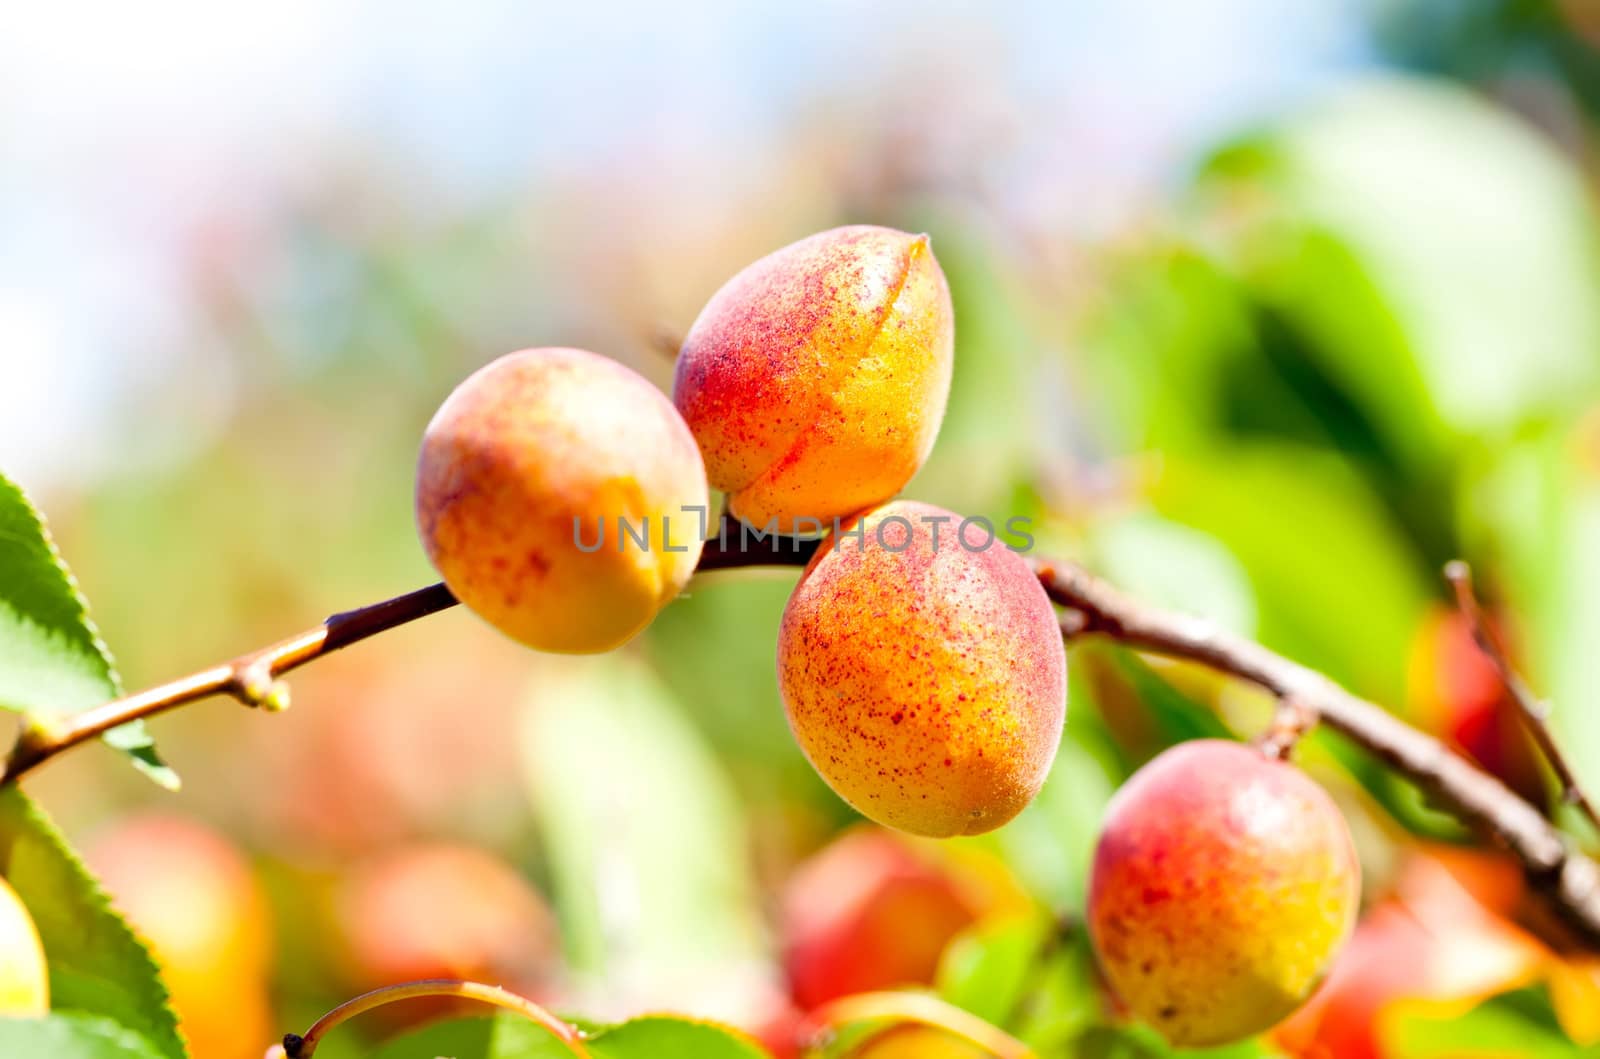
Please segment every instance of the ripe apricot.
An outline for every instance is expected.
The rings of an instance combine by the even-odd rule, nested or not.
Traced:
[[[359,864],[340,883],[333,900],[342,976],[349,992],[362,992],[397,982],[429,978],[455,978],[498,983],[523,994],[538,997],[547,991],[561,960],[554,917],[541,896],[516,869],[490,852],[468,845],[446,842],[423,842],[402,846]],[[472,1011],[473,1004],[447,999],[435,999],[387,1008],[377,1020],[391,1029]]]
[[[417,473],[416,518],[427,555],[456,597],[507,635],[536,649],[570,653],[602,652],[618,646],[643,629],[690,578],[700,555],[708,502],[704,468],[693,438],[668,399],[642,377],[610,359],[577,349],[543,348],[510,353],[475,372],[448,397],[425,431]]]
[[[886,228],[853,225],[822,232],[778,250],[743,269],[713,296],[690,330],[677,361],[674,399],[700,446],[712,485],[729,494],[731,513],[760,528],[773,522],[780,532],[823,532],[834,520],[888,499],[900,490],[928,457],[944,414],[953,363],[953,316],[947,284],[926,238]]]
[[[904,839],[872,827],[847,833],[802,864],[786,884],[782,904],[783,961],[795,1002],[805,1010],[848,994],[932,983],[946,943],[978,917],[977,903],[952,874],[916,852]]]
[[[1055,755],[1064,722],[1066,665],[1061,633],[1051,604],[1026,562],[977,526],[964,531],[961,517],[928,504],[896,500],[842,525],[807,566],[783,614],[778,643],[778,680],[792,730],[810,762],[841,798],[878,823],[935,838],[987,832],[1013,818],[1038,793]]]
[[[267,901],[245,856],[228,840],[199,823],[177,816],[150,814],[126,818],[88,847],[87,859],[121,911],[148,942],[162,970],[181,1029],[194,1055],[215,1059],[253,1059],[261,1054],[261,1041],[270,1037],[273,1023],[268,992],[272,945]]]
[[[991,1059],[990,1053],[977,1045],[942,1029],[916,1024],[905,1024],[883,1031],[870,1038],[851,1053],[858,1059]]]
[[[15,891],[4,878],[0,878],[0,1017],[42,1017],[49,1011],[49,989],[46,959],[39,935],[31,917]]]
[[[1297,1008],[1323,978],[1354,927],[1360,891],[1359,866],[1347,824],[1327,793],[1296,768],[1244,745],[1220,740],[1197,740],[1171,748],[1144,766],[1116,793],[1108,807],[1090,879],[1088,923],[1095,950],[1112,987],[1133,1013],[1180,1046],[1216,1045],[1240,1039],[1271,1028]]]

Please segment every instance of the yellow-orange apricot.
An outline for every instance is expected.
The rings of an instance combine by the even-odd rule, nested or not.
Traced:
[[[1059,625],[1047,596],[1026,563],[980,526],[963,527],[963,518],[931,505],[897,500],[842,525],[808,565],[783,614],[778,645],[778,676],[791,727],[809,761],[836,792],[865,816],[891,827],[936,838],[990,831],[1011,819],[1038,793],[1055,755],[1064,722],[1066,662]]]
[[[770,254],[742,270],[714,295],[689,331],[677,362],[674,398],[701,448],[711,484],[729,494],[731,512],[748,523],[785,532],[820,533],[841,518],[890,498],[904,486],[929,455],[945,410],[953,362],[953,316],[947,284],[926,238],[882,227],[852,226],[821,232]]]
[[[1325,975],[1354,928],[1360,893],[1360,871],[1348,826],[1330,797],[1304,773],[1249,746],[1221,740],[1197,740],[1171,748],[1144,766],[1116,793],[1108,807],[1090,881],[1088,924],[1096,953],[1112,987],[1133,1013],[1179,1046],[1211,1046],[1241,1039],[1275,1026],[1304,1002]]]
[[[643,629],[690,578],[700,555],[708,502],[704,468],[692,437],[669,400],[646,380],[615,361],[580,349],[540,348],[505,355],[471,375],[447,398],[425,432],[417,473],[416,518],[427,555],[459,600],[510,637],[540,650],[592,654],[616,647]]]
[[[39,935],[31,917],[15,891],[4,878],[0,878],[0,1017],[42,1017],[49,1011],[49,989],[46,959]]]
[[[859,1059],[991,1059],[991,1053],[976,1044],[942,1029],[916,1024],[905,1024],[881,1031],[861,1044],[853,1054]]]
[[[120,909],[149,944],[161,968],[181,1030],[194,1055],[215,1059],[253,1059],[261,1054],[261,1042],[270,1036],[273,1022],[268,989],[273,954],[268,902],[244,854],[221,835],[185,817],[150,814],[126,818],[90,846],[85,856]]]

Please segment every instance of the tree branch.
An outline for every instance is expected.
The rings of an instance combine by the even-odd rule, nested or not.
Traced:
[[[1193,661],[1259,685],[1279,697],[1285,736],[1314,719],[1341,733],[1429,792],[1439,804],[1504,846],[1519,859],[1532,886],[1546,896],[1583,941],[1600,948],[1600,866],[1571,847],[1567,838],[1534,808],[1499,781],[1441,743],[1383,709],[1344,690],[1332,680],[1248,640],[1225,633],[1205,620],[1150,607],[1130,598],[1076,565],[1036,558],[1031,562],[1052,602],[1069,609],[1061,618],[1065,635],[1102,635],[1134,648]],[[56,727],[29,725],[10,754],[0,783],[12,782],[56,755],[121,724],[212,695],[229,694],[249,704],[271,706],[285,701],[279,676],[322,655],[454,605],[455,599],[441,583],[371,606],[334,615],[315,628],[226,663],[80,713]],[[802,566],[814,555],[819,542],[772,536],[760,538],[724,515],[717,535],[705,544],[697,570],[712,571],[758,566]]]
[[[250,706],[281,709],[288,705],[288,690],[278,678],[296,668],[333,651],[448,608],[459,602],[442,582],[366,607],[332,615],[318,626],[224,663],[95,707],[55,723],[35,718],[23,729],[0,772],[0,785],[15,781],[62,752],[124,724],[159,714],[181,705],[216,695],[229,695]],[[705,544],[697,570],[708,571],[757,566],[805,565],[816,550],[820,542],[773,535],[762,536],[724,515],[715,534]]]
[[[1496,779],[1444,745],[1376,705],[1351,694],[1325,676],[1282,657],[1260,645],[1225,632],[1201,619],[1161,610],[1138,603],[1075,565],[1036,559],[1033,565],[1052,600],[1081,614],[1080,634],[1099,634],[1142,650],[1198,662],[1257,684],[1284,700],[1315,713],[1321,723],[1343,734],[1430,793],[1436,801],[1466,823],[1500,843],[1519,859],[1532,888],[1546,896],[1567,924],[1590,945],[1600,946],[1600,865],[1572,848],[1567,838],[1537,810]]]
[[[1455,560],[1445,566],[1444,575],[1455,591],[1458,608],[1469,623],[1475,642],[1494,667],[1516,706],[1523,725],[1556,775],[1564,801],[1579,808],[1592,825],[1600,830],[1600,816],[1556,740],[1549,724],[1549,707],[1536,696],[1510,663],[1507,652],[1491,627],[1475,593],[1470,567],[1465,561]]]

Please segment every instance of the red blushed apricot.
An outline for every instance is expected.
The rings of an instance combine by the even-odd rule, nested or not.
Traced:
[[[455,978],[499,983],[527,995],[539,996],[547,990],[561,959],[554,917],[537,891],[511,866],[488,852],[468,845],[437,842],[404,846],[357,866],[340,884],[334,900],[344,976],[350,992],[361,992],[397,982],[429,978]],[[451,999],[395,1006],[384,1019],[391,1028],[470,1010],[472,1005]]]
[[[0,878],[0,1017],[43,1017],[49,1011],[49,989],[46,959],[39,935],[31,917],[15,891],[4,878]]]
[[[456,597],[507,635],[539,650],[590,654],[615,648],[645,627],[690,578],[701,552],[709,496],[701,457],[686,426],[666,397],[636,373],[607,358],[576,349],[540,348],[505,355],[471,375],[447,399],[425,432],[417,475],[416,518],[427,555]]]
[[[846,834],[805,862],[790,879],[783,894],[781,928],[785,969],[796,1004],[807,1010],[844,995],[932,983],[945,945],[978,917],[978,904],[950,873],[920,855],[901,837],[871,827]]]
[[[953,362],[953,315],[947,283],[925,237],[873,226],[849,226],[819,233],[775,252],[745,268],[714,295],[691,328],[677,362],[674,398],[702,450],[711,484],[729,494],[731,513],[760,528],[775,521],[780,532],[815,531],[895,495],[922,465],[932,447],[945,410]]]
[[[1052,606],[1026,562],[975,526],[961,534],[962,517],[930,505],[896,500],[842,526],[808,565],[785,610],[778,639],[778,676],[791,728],[810,762],[837,793],[863,814],[883,825],[938,838],[990,831],[1011,819],[1038,793],[1055,755],[1064,723],[1066,666],[1061,634]]]
[[[1095,950],[1112,987],[1133,1013],[1179,1046],[1208,1046],[1239,1040],[1273,1027],[1304,1002],[1326,973],[1353,930],[1360,896],[1360,874],[1352,839],[1341,813],[1323,790],[1292,765],[1268,758],[1255,748],[1221,740],[1199,740],[1173,747],[1148,763],[1119,790],[1108,807],[1090,881],[1088,923]]]

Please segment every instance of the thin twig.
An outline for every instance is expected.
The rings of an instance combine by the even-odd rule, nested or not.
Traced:
[[[1458,608],[1469,623],[1476,644],[1493,665],[1517,709],[1522,724],[1557,777],[1564,801],[1577,807],[1596,829],[1600,831],[1600,816],[1556,740],[1549,723],[1550,707],[1535,695],[1510,662],[1508,654],[1492,627],[1476,594],[1469,565],[1463,560],[1455,560],[1445,565],[1444,576],[1454,590]]]
[[[1436,739],[1412,727],[1384,708],[1355,696],[1325,676],[1282,657],[1256,643],[1228,633],[1205,620],[1154,608],[1133,600],[1076,565],[1034,559],[1034,566],[1052,601],[1082,614],[1080,635],[1099,634],[1137,649],[1198,662],[1248,681],[1315,711],[1323,724],[1338,731],[1429,792],[1438,804],[1500,843],[1520,860],[1531,885],[1549,899],[1562,918],[1590,944],[1600,948],[1600,866],[1573,848],[1566,837],[1537,810],[1502,783]]]
[[[470,999],[518,1013],[546,1029],[577,1059],[591,1059],[579,1031],[532,1001],[499,987],[455,979],[429,979],[381,987],[341,1003],[319,1019],[303,1034],[287,1034],[280,1049],[274,1049],[269,1055],[279,1054],[288,1059],[311,1059],[322,1039],[337,1026],[362,1014],[393,1003],[425,998],[448,997]]]
[[[1071,636],[1102,635],[1132,647],[1198,662],[1256,684],[1314,715],[1432,794],[1436,802],[1505,846],[1521,863],[1530,882],[1586,941],[1600,948],[1600,865],[1579,853],[1541,813],[1484,770],[1381,707],[1349,693],[1327,677],[1199,619],[1150,607],[1131,599],[1076,565],[1035,559],[1032,563],[1051,600],[1072,612],[1063,616],[1063,631]],[[30,726],[17,741],[0,779],[9,783],[63,751],[119,725],[210,695],[228,693],[248,703],[271,705],[282,693],[276,677],[321,655],[455,604],[444,585],[434,585],[382,603],[337,615],[311,630],[235,660],[75,715],[57,727]],[[739,567],[804,565],[815,552],[818,542],[771,536],[760,538],[723,518],[719,534],[705,545],[698,570],[713,571]]]
[[[60,753],[126,723],[160,714],[183,704],[217,695],[229,695],[248,705],[279,709],[287,704],[288,690],[278,678],[294,669],[328,653],[456,605],[457,600],[442,582],[372,605],[336,614],[313,628],[232,660],[81,712],[58,722],[35,721],[24,728],[0,772],[0,785],[15,781]],[[697,570],[710,571],[756,566],[804,565],[815,551],[819,542],[769,534],[762,536],[725,516],[704,547]]]
[[[1005,1032],[962,1009],[949,1004],[930,994],[910,992],[871,992],[851,995],[826,1003],[807,1016],[805,1034],[810,1040],[800,1042],[806,1045],[819,1038],[826,1038],[842,1026],[860,1022],[886,1022],[927,1026],[966,1040],[986,1051],[996,1059],[1039,1059],[1037,1052]]]

